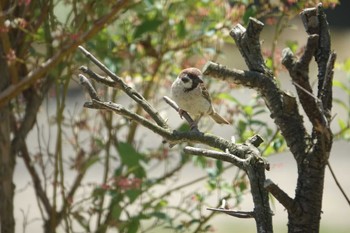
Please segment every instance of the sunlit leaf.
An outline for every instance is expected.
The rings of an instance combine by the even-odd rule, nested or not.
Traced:
[[[234,97],[228,93],[221,93],[217,95],[218,100],[219,99],[228,100],[232,102],[238,104],[236,105],[241,105],[241,103]]]
[[[341,130],[342,130],[348,127],[348,126],[344,120],[340,119],[338,119],[338,124]]]
[[[333,80],[333,85],[334,87],[338,87],[340,88],[344,91],[349,95],[350,95],[350,89],[349,87],[345,85],[346,84],[337,80]]]
[[[294,41],[288,40],[286,42],[286,46],[294,53],[296,53],[298,49],[298,41]]]
[[[265,65],[266,63],[266,65],[269,69],[273,69],[273,62],[271,57],[270,57],[266,58]]]
[[[349,58],[347,59],[346,59],[343,65],[343,70],[349,73],[350,73],[350,58]]]

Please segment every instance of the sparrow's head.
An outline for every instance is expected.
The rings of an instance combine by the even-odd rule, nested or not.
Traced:
[[[199,69],[195,68],[191,67],[193,68],[187,68],[181,71],[181,72],[178,77],[179,81],[180,80],[184,87],[186,92],[188,92],[194,89],[201,83],[203,83],[202,77],[202,73]]]

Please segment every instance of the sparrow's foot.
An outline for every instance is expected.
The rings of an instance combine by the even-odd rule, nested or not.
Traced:
[[[190,124],[190,130],[193,131],[198,131],[198,122],[194,121]]]
[[[186,111],[180,108],[179,107],[178,112],[179,114],[181,119],[183,119],[183,115],[185,111],[186,113]]]

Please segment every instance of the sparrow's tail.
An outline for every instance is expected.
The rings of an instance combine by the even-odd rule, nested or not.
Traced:
[[[230,124],[229,122],[217,113],[214,111],[213,110],[212,114],[210,114],[211,117],[216,123],[221,124]]]

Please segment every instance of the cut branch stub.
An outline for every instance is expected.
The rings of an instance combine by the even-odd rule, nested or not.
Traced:
[[[324,85],[324,80],[326,75],[327,65],[331,52],[331,41],[328,23],[326,17],[326,15],[322,6],[322,3],[319,3],[317,8],[311,8],[307,9],[300,13],[306,31],[309,35],[314,34],[319,34],[319,41],[318,48],[314,54],[318,67],[318,93],[317,97],[319,98],[321,95],[322,89]]]
[[[234,39],[248,67],[252,71],[256,71],[265,74],[272,77],[273,75],[271,71],[267,67],[261,52],[259,37],[262,30],[264,26],[264,24],[258,20],[251,17],[246,30],[241,24],[236,25],[230,32],[230,36]]]

